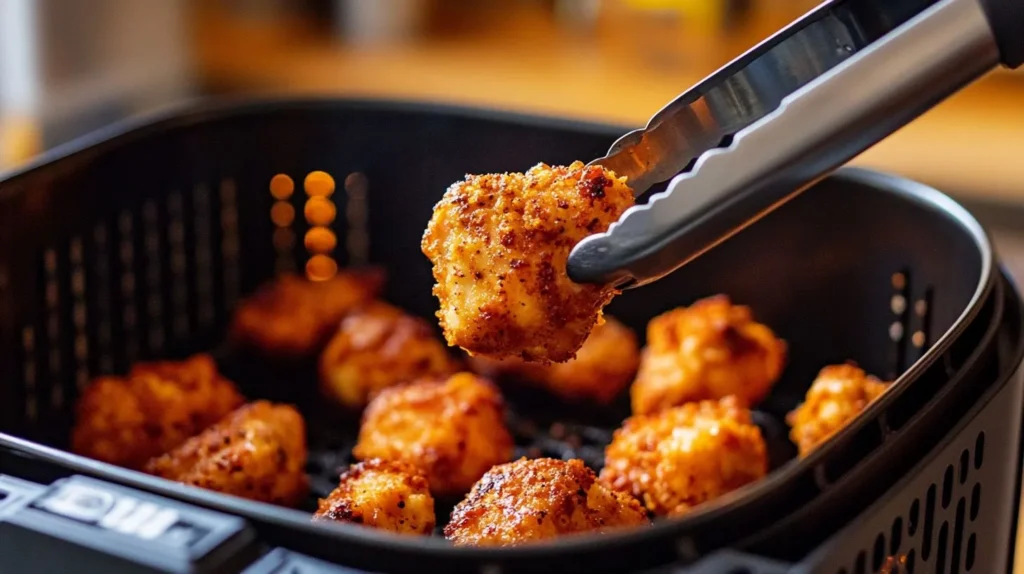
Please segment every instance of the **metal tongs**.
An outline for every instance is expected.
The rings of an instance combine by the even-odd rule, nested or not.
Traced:
[[[626,134],[611,146],[607,156],[592,161],[625,176],[638,197],[659,183],[672,179],[664,191],[651,195],[648,202],[631,208],[605,232],[583,239],[570,254],[567,270],[573,281],[610,284],[623,288],[640,286],[667,275],[755,221],[969,83],[1001,64],[1014,69],[1024,63],[1024,0],[832,0],[821,5],[675,99],[651,119],[646,128]]]

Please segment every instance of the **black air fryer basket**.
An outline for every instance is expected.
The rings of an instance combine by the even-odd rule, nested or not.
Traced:
[[[214,350],[223,368],[252,399],[299,388],[293,397],[309,419],[313,495],[329,492],[349,454],[352,424],[319,412],[311,374],[301,366],[275,370],[256,368],[218,350],[235,304],[285,266],[302,267],[308,257],[300,239],[283,252],[275,247],[268,182],[278,173],[299,181],[312,170],[326,171],[338,181],[335,256],[341,266],[375,263],[389,270],[386,299],[424,317],[433,317],[432,273],[418,245],[433,206],[448,185],[468,173],[523,170],[540,161],[556,165],[599,156],[624,129],[451,108],[361,101],[298,101],[200,107],[111,131],[58,151],[0,182],[0,432],[0,473],[42,482],[82,473],[247,518],[264,542],[372,572],[505,572],[636,571],[670,566],[714,571],[872,573],[892,557],[914,572],[1006,572],[1012,556],[1019,488],[1022,379],[1018,373],[1023,347],[1020,298],[995,259],[988,238],[975,220],[949,198],[919,184],[864,170],[843,170],[672,276],[616,298],[608,311],[642,334],[647,321],[661,312],[719,292],[753,308],[755,315],[788,342],[791,357],[783,377],[755,414],[770,445],[772,474],[685,517],[599,538],[584,536],[513,549],[455,549],[440,538],[399,538],[349,525],[311,525],[308,511],[277,508],[183,486],[65,453],[76,397],[93,376],[125,372],[133,361]],[[881,377],[900,377],[890,390],[845,430],[805,460],[797,460],[783,421],[822,366],[850,360]],[[563,405],[546,396],[511,394],[511,423],[522,454],[583,458],[596,468],[611,432],[628,412],[626,404],[604,410]],[[291,200],[299,216],[291,231],[297,239],[304,234],[301,185]]]

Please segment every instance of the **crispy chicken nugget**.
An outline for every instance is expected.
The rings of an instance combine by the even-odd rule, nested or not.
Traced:
[[[787,347],[766,325],[755,322],[749,307],[731,304],[728,297],[720,295],[698,301],[687,308],[679,308],[660,315],[649,322],[647,330],[647,345],[643,350],[636,380],[631,389],[633,414],[648,414],[688,402],[734,396],[744,405],[752,405],[763,399],[780,376],[786,360]]]
[[[380,268],[342,271],[327,281],[310,281],[300,276],[289,274],[282,275],[263,286],[241,304],[234,314],[230,337],[237,345],[256,349],[271,356],[287,359],[313,356],[336,330],[340,320],[352,310],[374,299],[384,286],[385,274]]]
[[[289,506],[295,505],[306,495],[308,487],[305,466],[307,455],[304,419],[294,407],[274,404],[266,401],[256,401],[238,409],[210,428],[171,451],[150,461],[144,469],[148,473],[182,483],[253,500]]]
[[[403,462],[373,459],[353,465],[339,477],[339,485],[325,499],[321,499],[313,520],[348,522],[402,534],[419,535],[430,535],[435,526],[434,500],[429,491],[428,481],[420,469]]]
[[[139,469],[151,458],[166,452],[215,423],[245,401],[234,384],[220,375],[212,358],[201,353],[183,361],[167,361],[137,364],[127,377],[99,377],[85,390],[76,407],[76,423],[72,433],[72,450],[79,454],[128,468]]]
[[[538,164],[526,172],[470,176],[451,186],[436,206],[421,243],[423,252],[432,262],[436,284],[432,293],[441,301],[438,316],[448,342],[471,353],[498,358],[516,357],[531,362],[563,362],[572,358],[600,318],[602,309],[617,292],[613,287],[573,283],[566,274],[566,260],[572,247],[586,236],[606,230],[635,200],[624,179],[603,168],[576,162],[566,168]]]
[[[362,408],[378,392],[384,388],[426,377],[440,377],[456,373],[459,364],[448,354],[447,348],[436,336],[430,325],[420,318],[411,316],[392,306],[377,302],[351,314],[341,321],[339,330],[329,342],[320,358],[320,374],[322,387],[327,394],[350,408]]]
[[[563,461],[549,458],[523,459],[494,467],[483,476],[468,495],[453,511],[451,520],[444,530],[446,537],[458,546],[509,546],[588,532],[607,532],[614,529],[649,524],[646,512],[637,500],[625,494],[613,491],[598,481],[594,473],[579,460]]]
[[[636,335],[630,329],[614,318],[606,315],[605,322],[595,327],[574,358],[566,362],[546,365],[530,363],[514,358],[497,360],[482,356],[471,357],[470,362],[476,372],[489,377],[511,377],[531,382],[567,400],[591,400],[598,403],[607,404],[629,385],[637,371],[640,358],[640,352]]]
[[[809,389],[804,402],[787,415],[787,423],[791,426],[790,439],[797,445],[800,456],[805,456],[820,444],[832,436],[863,411],[869,404],[880,396],[889,385],[867,374],[854,364],[829,365],[821,370]]]
[[[647,509],[659,515],[679,515],[704,502],[714,499],[766,475],[768,468],[767,448],[759,428],[752,422],[750,412],[731,397],[716,401],[703,401],[672,408],[653,415],[638,415],[626,420],[606,450],[601,479],[616,490],[632,494],[641,500]]]
[[[357,444],[353,450],[354,457],[361,460],[376,458],[403,461],[423,469],[430,483],[432,492],[439,496],[463,494],[492,466],[510,460],[513,450],[513,440],[504,423],[504,402],[498,390],[489,382],[469,373],[458,373],[445,380],[424,380],[407,385],[384,389],[371,402],[364,412]]]

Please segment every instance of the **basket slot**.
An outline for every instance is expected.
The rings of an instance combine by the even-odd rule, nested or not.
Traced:
[[[166,200],[167,218],[168,266],[170,290],[171,337],[174,342],[186,341],[191,332],[192,319],[190,309],[189,269],[186,245],[184,201],[182,193],[176,190],[169,193]]]
[[[223,179],[219,185],[219,211],[221,274],[222,290],[222,310],[226,311],[234,308],[240,296],[242,277],[241,259],[240,255],[241,245],[239,233],[239,216],[237,200],[237,190],[235,182],[230,179]]]
[[[886,529],[875,533],[873,540],[865,531],[862,541],[873,541],[853,554],[847,564],[836,568],[836,574],[851,574],[871,572],[912,573],[922,571],[950,574],[970,573],[975,566],[977,547],[977,532],[984,527],[975,522],[980,512],[982,486],[985,432],[981,431],[946,467],[941,482],[931,482],[918,498],[914,499],[905,513],[897,514]]]
[[[90,363],[90,373],[93,377],[98,374],[112,374],[115,368],[115,358],[113,344],[114,331],[113,314],[114,281],[112,266],[113,251],[112,244],[113,232],[107,223],[99,223],[92,229],[91,240],[85,243],[85,260],[89,262],[86,283],[86,295],[87,329],[90,333],[89,340],[91,344]]]
[[[213,253],[216,240],[214,236],[212,199],[210,189],[205,185],[197,185],[193,191],[193,229],[195,272],[195,291],[197,303],[197,325],[202,330],[212,327],[215,320],[215,290]]]
[[[143,272],[143,280],[140,286],[143,292],[142,306],[145,310],[145,322],[146,326],[144,339],[146,346],[147,356],[156,356],[164,350],[167,330],[164,325],[165,313],[165,305],[162,297],[163,273],[161,261],[162,246],[165,240],[161,235],[162,227],[156,201],[150,198],[142,204],[142,214],[143,260],[141,264]]]
[[[921,295],[915,298],[909,310],[910,317],[908,318],[909,330],[907,331],[909,335],[908,339],[909,347],[907,364],[905,368],[910,366],[924,355],[930,347],[933,339],[932,331],[932,303],[934,299],[934,287],[927,286]]]
[[[893,316],[892,321],[889,326],[888,335],[890,343],[890,356],[889,369],[885,376],[889,380],[895,379],[906,367],[906,339],[909,325],[908,320],[909,316],[908,301],[910,297],[910,277],[909,270],[905,268],[891,275],[890,283],[892,290],[890,298],[890,309]]]
[[[0,375],[3,379],[12,383],[20,380],[22,374],[15,372],[17,362],[16,353],[20,346],[17,340],[17,328],[14,316],[14,304],[10,286],[10,276],[6,262],[0,262],[0,345],[11,352],[0,353]],[[0,387],[0,420],[10,421],[11,429],[20,430],[24,402],[23,391],[23,385],[15,384],[7,384]]]
[[[115,241],[117,287],[115,291],[115,301],[119,303],[116,307],[120,310],[119,317],[119,336],[115,340],[120,343],[114,346],[121,349],[119,360],[114,365],[118,371],[125,371],[130,364],[139,359],[140,350],[139,343],[141,335],[139,324],[138,283],[136,270],[137,264],[136,227],[135,216],[130,210],[124,210],[117,217],[117,232]]]

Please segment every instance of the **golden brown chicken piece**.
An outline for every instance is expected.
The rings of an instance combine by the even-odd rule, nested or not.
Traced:
[[[830,365],[822,369],[808,391],[804,402],[787,415],[787,422],[791,427],[790,438],[797,445],[800,456],[805,456],[820,444],[832,436],[863,411],[869,404],[880,396],[889,385],[869,375],[853,364]]]
[[[648,414],[688,402],[734,396],[744,405],[750,406],[763,399],[781,374],[786,358],[786,343],[775,336],[767,326],[755,322],[749,307],[731,304],[728,297],[720,295],[698,301],[687,308],[679,308],[660,315],[649,322],[647,330],[647,345],[642,352],[639,370],[631,391],[633,414]]]
[[[147,473],[186,484],[257,501],[289,506],[295,505],[306,495],[308,487],[305,466],[307,455],[304,420],[297,410],[288,405],[278,405],[264,401],[256,401],[238,409],[213,426],[169,452],[150,461],[145,468]]]
[[[352,310],[374,299],[382,289],[385,278],[383,271],[376,268],[342,271],[331,279],[324,281],[311,281],[299,276],[286,274],[263,286],[241,304],[234,314],[230,337],[239,346],[254,348],[271,356],[285,359],[307,357],[315,354],[337,328],[339,321]]]
[[[476,372],[489,377],[507,376],[531,382],[567,400],[591,400],[598,403],[607,404],[629,385],[637,371],[640,355],[637,338],[633,331],[611,316],[605,316],[605,322],[595,327],[574,358],[564,363],[542,364],[530,363],[514,358],[498,360],[482,356],[471,357],[470,362]]]
[[[594,473],[579,460],[564,461],[548,458],[522,459],[494,467],[483,476],[465,499],[457,505],[444,531],[447,538],[459,546],[509,546],[582,533],[602,533],[619,528],[649,524],[646,512],[637,500],[625,494],[613,491],[598,481]]]
[[[672,408],[653,415],[641,415],[630,417],[616,433],[605,454],[605,465],[600,478],[616,490],[632,494],[641,500],[647,509],[659,515],[678,515],[688,512],[692,507],[716,498],[764,476],[768,470],[767,448],[759,428],[752,422],[750,412],[731,397],[717,401],[703,401]]]
[[[139,469],[151,458],[166,452],[215,423],[245,401],[234,384],[220,375],[212,358],[201,354],[179,362],[142,363],[135,366],[127,377],[99,377],[85,390],[76,407],[76,423],[72,433],[72,450],[78,454],[132,469]]]
[[[430,535],[435,526],[434,500],[430,494],[428,481],[418,468],[403,462],[372,459],[352,466],[340,476],[339,486],[332,491],[326,499],[321,499],[313,520],[349,522],[401,534],[420,535]]]
[[[617,292],[612,287],[573,283],[566,274],[566,261],[571,248],[586,236],[606,230],[635,200],[625,181],[606,169],[576,162],[566,168],[538,164],[526,172],[470,176],[451,186],[436,206],[421,243],[423,252],[432,262],[436,283],[433,292],[440,302],[438,316],[448,342],[471,353],[499,358],[517,357],[530,362],[562,362],[572,358],[600,318],[601,310]]]
[[[342,320],[339,330],[327,345],[320,359],[320,374],[322,387],[328,395],[350,408],[361,409],[378,392],[384,388],[426,377],[441,377],[456,373],[458,365],[427,323],[420,318],[411,316],[392,306],[378,302],[354,312]]]
[[[445,380],[423,380],[407,385],[384,389],[371,402],[364,412],[358,440],[352,454],[361,461],[374,458],[403,461],[423,469],[430,483],[432,492],[439,496],[463,494],[493,465],[508,461],[512,456],[513,442],[504,422],[504,402],[498,390],[490,383],[469,373],[458,373]]]

